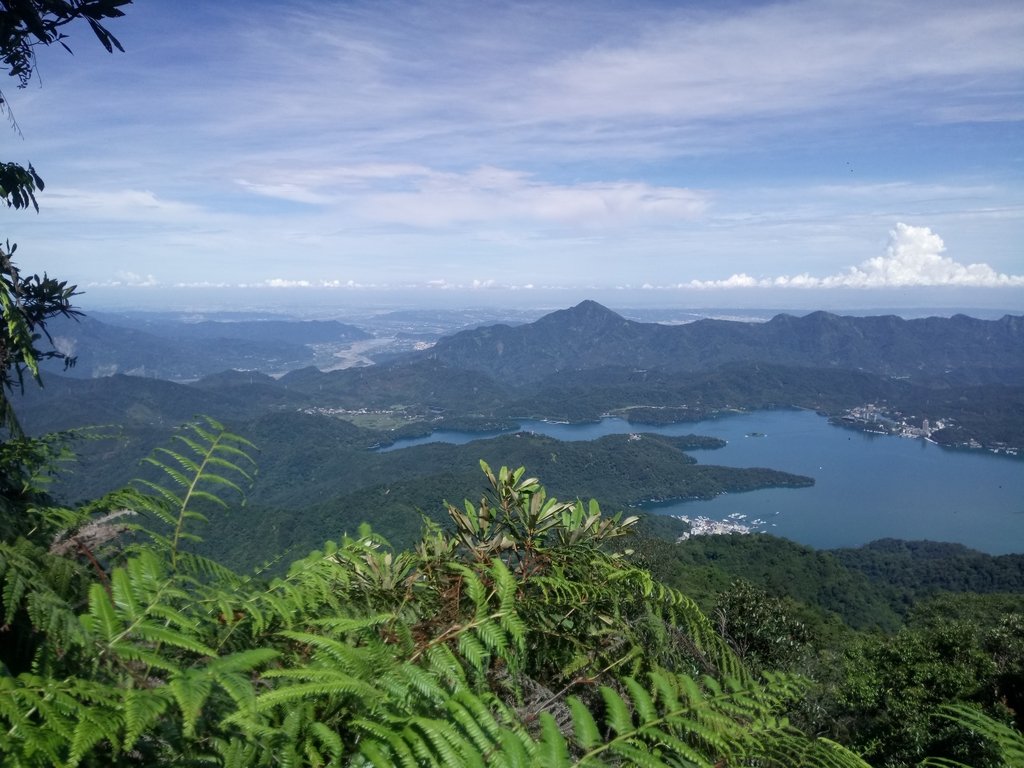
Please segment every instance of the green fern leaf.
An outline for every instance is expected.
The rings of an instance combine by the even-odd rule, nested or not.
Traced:
[[[164,644],[190,651],[203,656],[215,656],[216,652],[208,646],[190,635],[166,627],[148,623],[140,623],[135,626],[135,631],[139,637],[147,642]]]
[[[481,698],[467,691],[456,693],[448,702],[447,707],[451,717],[460,727],[472,743],[477,753],[485,758],[488,764],[508,764],[502,758],[500,744],[503,730],[487,705]]]
[[[475,630],[477,635],[489,652],[504,659],[507,655],[508,645],[508,639],[500,624],[496,623],[492,620],[488,619],[479,624]]]
[[[641,723],[653,721],[659,716],[653,699],[646,689],[638,682],[632,678],[628,677],[623,680],[624,685],[628,690],[638,717]]]
[[[252,680],[247,674],[239,672],[211,672],[215,681],[228,695],[235,705],[237,711],[253,712],[256,696]]]
[[[386,736],[386,743],[390,747],[389,751],[394,761],[388,766],[400,765],[404,768],[418,768],[421,764],[413,748],[406,741],[404,733],[394,733],[388,732]]]
[[[656,741],[664,751],[672,755],[676,761],[686,761],[681,764],[705,768],[710,768],[717,762],[708,758],[708,756],[695,749],[693,745],[662,729],[658,734]]]
[[[525,733],[511,730],[503,729],[500,733],[501,748],[500,753],[505,765],[511,768],[518,768],[522,766],[543,766],[539,758],[539,751],[537,745]]]
[[[315,722],[310,725],[310,732],[327,751],[335,761],[340,759],[344,751],[343,741],[336,731],[333,730],[321,722]]]
[[[489,664],[490,656],[486,648],[477,638],[474,634],[468,631],[462,631],[458,637],[458,644],[459,652],[476,671],[483,674]]]
[[[390,624],[396,620],[396,616],[392,613],[380,613],[366,617],[341,616],[317,619],[314,625],[332,633],[339,634],[374,632],[383,626]]]
[[[564,768],[570,765],[570,761],[567,742],[560,731],[554,718],[548,712],[542,712],[539,717],[541,726],[541,738],[537,754],[538,762],[546,768]]]
[[[104,641],[109,643],[121,632],[122,626],[117,617],[115,608],[107,592],[101,584],[97,583],[90,586],[88,616],[82,616],[82,622],[86,629],[98,635]]]
[[[111,735],[119,730],[119,722],[112,712],[95,707],[91,707],[80,712],[78,721],[71,741],[66,765],[71,767],[76,766],[85,758],[89,751],[98,744],[109,739]]]
[[[212,690],[212,678],[203,670],[190,670],[174,676],[168,681],[168,687],[177,703],[182,714],[186,736],[190,737],[195,735],[195,727],[204,705]]]
[[[941,716],[973,731],[996,747],[1005,765],[1010,766],[1024,765],[1024,733],[998,721],[969,705],[961,704],[944,706]]]
[[[570,679],[592,664],[593,660],[587,651],[577,651],[567,664],[562,667],[561,672],[563,677]]]
[[[420,698],[425,703],[437,705],[443,705],[450,695],[440,683],[437,675],[427,671],[415,664],[403,664],[393,676],[393,682],[396,683],[393,695],[400,696],[414,694]],[[382,686],[388,686],[392,681],[382,680]]]
[[[585,749],[591,749],[602,741],[598,725],[590,711],[577,697],[570,697],[567,702],[571,712],[576,741]]]
[[[290,631],[282,631],[281,635],[316,649],[318,653],[318,659],[325,658],[329,659],[332,667],[352,675],[363,677],[368,677],[372,675],[370,663],[373,659],[368,658],[365,649],[356,647],[348,643],[311,633]]]
[[[212,674],[225,674],[243,672],[249,672],[277,658],[281,655],[277,649],[264,647],[266,648],[251,648],[214,659],[207,665]]]
[[[125,728],[122,744],[123,750],[128,751],[132,749],[139,737],[159,719],[167,709],[168,701],[162,692],[148,689],[127,688],[124,692],[123,704],[124,724]]]
[[[472,749],[464,749],[464,744],[450,723],[422,717],[416,717],[411,720],[406,732],[417,731],[421,739],[417,742],[424,748],[429,748],[433,754],[429,757],[434,765],[441,766],[477,765],[483,768],[482,762]],[[476,761],[472,760],[472,756],[476,756]]]
[[[617,734],[622,735],[633,731],[634,727],[632,715],[625,701],[620,697],[618,693],[608,686],[601,686],[600,691],[605,704],[607,721],[610,726]]]
[[[341,700],[349,699],[359,701],[362,706],[371,706],[379,697],[376,690],[362,681],[332,671],[324,670],[316,674],[317,681],[287,685],[259,695],[254,704],[254,709],[260,713],[277,707],[300,703],[312,698],[335,697]],[[289,674],[289,670],[282,670],[282,677]],[[264,676],[270,676],[269,672]]]
[[[639,747],[631,743],[619,741],[613,744],[610,749],[612,753],[624,759],[627,765],[643,768],[667,768],[679,764],[674,760],[670,763],[661,760],[645,747]],[[710,767],[710,763],[703,763],[703,765]]]

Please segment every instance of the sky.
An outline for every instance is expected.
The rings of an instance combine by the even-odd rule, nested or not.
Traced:
[[[589,0],[581,2],[219,0],[139,0],[108,26],[126,50],[108,55],[84,26],[67,28],[73,56],[58,47],[38,51],[38,77],[21,91],[12,77],[0,85],[16,124],[7,133],[4,159],[33,163],[46,182],[38,212],[5,211],[3,238],[18,242],[18,264],[80,285],[83,305],[218,301],[294,303],[566,306],[588,297],[620,305],[806,307],[978,306],[1024,311],[1024,11],[1018,0],[719,2]]]

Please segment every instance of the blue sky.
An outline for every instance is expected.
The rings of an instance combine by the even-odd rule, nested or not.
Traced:
[[[70,30],[73,57],[58,48],[39,52],[39,78],[24,90],[1,84],[24,138],[9,132],[4,159],[33,162],[47,182],[39,214],[7,212],[4,236],[19,242],[20,264],[77,282],[94,299],[143,304],[188,288],[196,295],[275,295],[296,303],[311,295],[363,302],[394,296],[425,303],[566,305],[586,296],[666,306],[993,306],[1024,312],[1024,12],[1018,0],[987,2],[604,2],[351,2],[140,0],[110,26],[127,52],[108,56],[84,28]]]

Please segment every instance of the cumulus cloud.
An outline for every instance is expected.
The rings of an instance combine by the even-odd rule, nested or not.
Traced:
[[[1012,275],[1000,273],[985,263],[962,264],[944,255],[946,248],[943,239],[929,228],[899,223],[890,233],[890,240],[885,254],[867,260],[842,272],[818,278],[807,273],[790,276],[756,278],[744,273],[735,274],[725,279],[705,281],[695,280],[680,286],[698,289],[760,288],[852,288],[961,287],[1024,287],[1024,275]]]

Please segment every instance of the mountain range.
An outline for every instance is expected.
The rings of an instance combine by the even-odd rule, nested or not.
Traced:
[[[631,321],[593,301],[585,301],[574,307],[554,312],[530,324],[517,326],[495,325],[464,331],[442,339],[424,355],[452,367],[483,372],[512,384],[539,380],[557,371],[593,369],[612,366],[685,372],[708,370],[727,364],[756,362],[859,371],[926,382],[987,383],[1019,384],[1024,381],[1024,317],[1008,315],[997,321],[981,320],[961,315],[905,320],[896,316],[855,317],[816,312],[800,317],[780,313],[765,324],[707,319],[679,326]]]
[[[677,326],[632,321],[590,300],[523,325],[487,325],[440,338],[430,349],[400,354],[376,365],[324,371],[309,364],[273,378],[260,370],[278,370],[288,348],[306,355],[317,342],[364,338],[367,332],[347,324],[250,320],[221,323],[147,323],[145,332],[86,318],[74,326],[78,377],[105,369],[97,361],[123,371],[129,359],[144,364],[147,376],[105,376],[75,383],[61,375],[46,374],[46,390],[30,389],[18,405],[27,426],[36,431],[58,430],[87,423],[178,424],[183,416],[201,412],[227,419],[252,419],[267,411],[317,411],[365,423],[351,414],[368,409],[384,416],[388,429],[377,442],[438,428],[485,429],[525,416],[564,420],[592,420],[611,412],[642,423],[699,419],[724,409],[799,406],[835,415],[867,403],[879,403],[915,422],[944,420],[953,425],[933,436],[938,442],[1024,447],[1024,317],[981,320],[959,315],[950,318],[846,317],[818,311],[803,317],[780,314],[766,322],[704,320]],[[194,374],[167,378],[196,379],[188,386],[154,378],[152,372],[169,368]],[[54,330],[55,340],[65,339],[67,322]],[[250,360],[248,344],[260,349]]]
[[[908,321],[893,317],[842,317],[821,312],[802,317],[780,315],[761,323],[706,320],[678,326],[633,322],[591,301],[519,326],[483,326],[442,338],[429,349],[404,354],[380,364],[326,371],[308,365],[274,377],[258,370],[232,370],[226,353],[216,371],[190,382],[120,374],[85,379],[46,373],[42,390],[30,385],[15,406],[25,428],[35,434],[95,425],[117,439],[79,441],[80,463],[56,488],[64,499],[93,498],[138,476],[139,460],[197,414],[211,415],[262,447],[249,525],[264,532],[239,541],[262,552],[283,547],[313,546],[344,520],[346,529],[364,519],[371,498],[375,526],[390,536],[414,537],[420,526],[420,509],[441,510],[441,500],[472,492],[477,459],[526,464],[559,493],[589,494],[622,506],[642,499],[713,495],[722,491],[792,484],[801,480],[765,469],[750,477],[735,468],[691,465],[681,448],[660,439],[563,444],[541,437],[508,435],[459,447],[432,444],[383,454],[375,448],[443,428],[474,431],[515,429],[522,417],[588,422],[613,414],[638,425],[697,420],[727,411],[798,406],[835,416],[866,403],[880,403],[918,425],[925,419],[947,423],[931,439],[945,444],[1024,448],[1024,335],[1020,316],[987,322],[961,316]],[[144,358],[167,349],[203,351],[210,366],[223,339],[262,345],[267,350],[347,333],[346,327],[295,322],[281,326],[249,322],[189,325],[178,340],[149,330],[108,327],[78,336],[80,360]],[[125,346],[92,351],[90,343],[115,338]],[[87,317],[77,328],[95,328]]]

